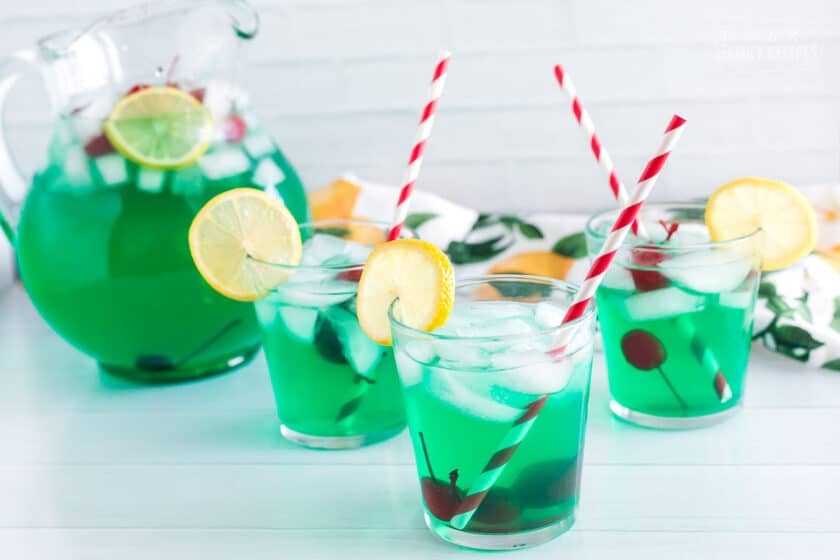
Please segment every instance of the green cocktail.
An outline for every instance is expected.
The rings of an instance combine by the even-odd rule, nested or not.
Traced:
[[[592,355],[594,313],[564,327],[559,326],[576,289],[564,283],[536,277],[499,275],[463,281],[456,288],[455,308],[445,326],[430,334],[412,329],[398,321],[398,301],[391,312],[395,356],[404,391],[427,525],[439,538],[464,546],[483,549],[506,549],[534,545],[552,539],[572,526],[578,500]],[[467,499],[488,462],[533,403],[544,396],[548,397],[534,422],[476,508],[469,506]],[[577,329],[573,338],[560,353],[550,354],[564,329]]]
[[[102,132],[102,121],[75,115],[62,116],[53,137],[47,165],[36,175],[20,217],[17,245],[21,274],[34,304],[48,323],[70,343],[99,361],[104,369],[142,381],[170,381],[220,371],[242,363],[258,349],[259,333],[252,305],[228,300],[210,289],[193,266],[186,235],[196,211],[212,196],[231,188],[252,186],[281,196],[299,221],[309,217],[305,197],[297,175],[266,132],[259,127],[247,106],[234,104],[218,118],[211,147],[195,164],[181,169],[154,170],[137,164],[117,153]],[[193,91],[194,96],[220,98],[211,89]]]
[[[647,204],[642,212],[642,224],[648,236],[630,237],[617,255],[596,296],[612,398],[611,409],[618,416],[631,422],[651,427],[668,428],[700,427],[722,420],[737,409],[743,395],[751,339],[753,310],[759,277],[755,235],[718,243],[710,242],[703,219],[704,206],[693,204],[670,206]],[[603,244],[605,233],[615,217],[615,211],[594,215],[586,228],[591,255]]]
[[[291,441],[310,447],[334,449],[358,447],[391,437],[405,428],[405,414],[402,395],[391,349],[374,343],[360,328],[355,311],[356,290],[363,265],[372,247],[349,241],[355,234],[370,237],[372,232],[384,240],[384,226],[355,221],[333,221],[301,225],[301,235],[305,241],[300,266],[285,267],[292,273],[287,282],[274,288],[269,296],[255,304],[283,435]]]
[[[5,107],[9,92],[24,73],[40,75],[51,105],[39,110],[51,123],[52,136],[34,174],[18,169],[12,151],[13,140],[0,125],[0,227],[16,248],[22,280],[34,305],[56,333],[112,373],[143,382],[179,381],[223,371],[244,363],[259,347],[259,332],[252,304],[227,300],[210,289],[192,264],[187,231],[198,209],[214,195],[233,188],[250,187],[281,197],[299,222],[310,218],[300,179],[253,112],[248,93],[237,84],[237,71],[244,61],[246,44],[259,35],[259,16],[247,2],[174,0],[140,5],[48,33],[28,48],[8,53],[0,72],[0,113]],[[26,111],[38,109],[32,102]]]

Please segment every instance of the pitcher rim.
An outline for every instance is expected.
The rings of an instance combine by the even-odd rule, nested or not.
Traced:
[[[225,7],[234,31],[238,37],[247,40],[257,35],[260,25],[259,14],[248,0],[160,0],[156,1],[148,1],[99,16],[90,23],[82,26],[73,26],[47,34],[36,40],[36,44],[40,52],[52,57],[59,57],[67,53],[79,39],[101,28],[134,24],[144,20],[169,14],[175,14],[219,4]],[[60,38],[64,38],[59,45],[50,44]]]

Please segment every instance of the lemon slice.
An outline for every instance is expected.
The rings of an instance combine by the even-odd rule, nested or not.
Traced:
[[[763,270],[768,271],[780,269],[792,264],[804,257],[815,248],[817,229],[814,211],[805,197],[791,186],[782,182],[758,178],[741,178],[719,187],[712,195],[707,204],[705,219],[712,241],[721,241],[738,238],[760,229],[759,249]]]
[[[395,299],[399,298],[399,310],[402,322],[408,326],[422,331],[431,331],[443,325],[451,314],[454,298],[454,274],[452,264],[444,253],[434,245],[426,241],[410,239],[403,239],[382,244],[372,251],[365,264],[358,288],[357,311],[360,326],[371,339],[382,345],[391,345],[392,341],[388,312]]]
[[[302,245],[298,224],[282,202],[260,191],[250,188],[240,188],[224,192],[210,200],[196,215],[189,230],[189,247],[194,262],[199,272],[212,288],[229,298],[242,301],[255,301],[267,295],[270,289],[286,281],[292,272],[286,266],[300,264]]]
[[[190,94],[174,87],[161,86],[146,88],[126,96],[118,102],[104,124],[104,132],[116,150],[128,159],[145,167],[161,170],[186,167],[195,163],[209,148],[213,130],[213,120],[209,111]]]

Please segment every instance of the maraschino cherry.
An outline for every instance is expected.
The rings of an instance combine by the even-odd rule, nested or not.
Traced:
[[[654,268],[667,258],[668,254],[656,245],[641,245],[631,250],[632,265],[650,269]],[[665,288],[670,282],[666,276],[655,270],[642,270],[630,268],[630,272],[636,287],[639,291],[644,292]],[[661,219],[659,223],[665,230],[666,235],[665,242],[669,241],[679,228],[679,223],[669,223]]]
[[[458,470],[454,469],[449,474],[449,483],[439,480],[434,473],[423,433],[419,432],[419,436],[429,476],[421,478],[421,490],[426,507],[431,514],[442,521],[449,521],[453,516],[462,499],[462,495],[457,486]]]
[[[661,377],[683,409],[687,409],[687,405],[680,396],[661,366],[666,361],[666,353],[661,341],[648,331],[640,329],[627,332],[621,339],[621,350],[628,363],[640,370],[645,371],[657,370]]]
[[[508,526],[517,521],[522,512],[522,507],[517,501],[515,493],[510,489],[502,487],[495,487],[490,490],[474,513],[469,525],[470,528],[476,528],[483,525],[496,527],[499,526]]]

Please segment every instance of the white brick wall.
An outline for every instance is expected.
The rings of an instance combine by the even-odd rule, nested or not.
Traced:
[[[443,46],[454,52],[450,78],[421,178],[420,186],[482,209],[591,209],[610,204],[608,193],[552,80],[551,65],[562,61],[572,74],[626,181],[636,176],[672,112],[680,112],[691,121],[682,143],[656,191],[658,199],[700,196],[725,180],[744,174],[770,175],[797,183],[840,180],[840,79],[840,4],[831,0],[632,0],[259,0],[264,25],[240,77],[254,97],[257,108],[310,187],[317,187],[347,169],[380,182],[399,183],[436,52]],[[128,0],[30,0],[5,4],[0,12],[0,53],[27,44],[40,34],[90,19],[95,14],[134,3]],[[15,143],[24,165],[31,166],[39,159],[47,128],[31,83],[11,114]]]

